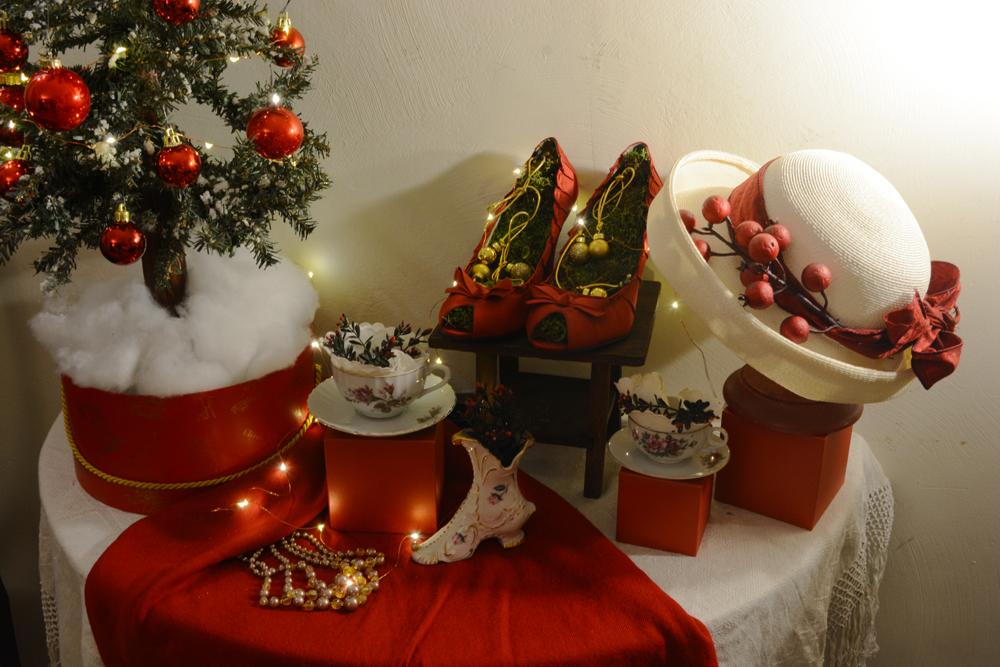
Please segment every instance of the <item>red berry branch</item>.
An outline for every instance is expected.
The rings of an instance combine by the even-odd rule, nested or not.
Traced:
[[[786,318],[780,325],[780,333],[795,343],[805,343],[810,333],[823,334],[842,326],[828,311],[828,300],[825,291],[831,281],[831,273],[828,267],[820,263],[812,263],[804,268],[798,281],[788,275],[781,253],[791,245],[791,233],[787,228],[770,219],[763,223],[751,220],[744,221],[735,226],[730,218],[731,208],[729,201],[723,197],[716,195],[705,200],[701,211],[709,226],[698,230],[696,219],[690,211],[680,210],[682,221],[691,235],[716,236],[731,252],[714,252],[704,239],[694,239],[695,245],[706,262],[713,256],[738,256],[742,260],[737,268],[740,272],[740,280],[746,291],[739,298],[743,305],[760,311],[771,306],[776,295],[785,294],[793,298],[826,329],[812,329],[805,318],[795,315]],[[729,238],[715,230],[716,226],[724,222]],[[821,305],[809,293],[822,295]]]

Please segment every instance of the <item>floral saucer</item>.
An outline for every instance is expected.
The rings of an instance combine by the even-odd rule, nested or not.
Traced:
[[[715,450],[705,450],[682,462],[669,464],[655,462],[642,452],[627,428],[614,433],[608,445],[611,456],[624,467],[636,472],[654,477],[668,479],[693,479],[713,474],[726,465],[730,456],[729,448],[725,445]]]
[[[342,432],[369,437],[389,437],[403,435],[418,431],[438,423],[449,415],[456,402],[455,392],[449,384],[413,401],[405,412],[397,416],[384,419],[376,419],[363,416],[356,411],[351,403],[344,399],[333,379],[327,379],[315,388],[310,395],[307,402],[308,408],[315,418],[325,425]]]

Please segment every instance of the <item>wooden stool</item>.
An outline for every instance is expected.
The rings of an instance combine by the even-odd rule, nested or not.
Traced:
[[[431,348],[471,352],[476,354],[476,381],[489,389],[501,383],[511,388],[524,405],[547,404],[550,421],[542,428],[531,430],[537,442],[583,448],[587,450],[583,496],[598,499],[602,493],[606,442],[620,427],[614,384],[621,377],[621,366],[638,367],[644,365],[649,348],[661,283],[644,281],[640,284],[634,323],[628,336],[611,344],[589,351],[554,352],[535,348],[523,332],[499,340],[483,341],[447,338],[437,326],[428,340]],[[523,357],[588,363],[592,366],[589,380],[520,371],[518,359]]]

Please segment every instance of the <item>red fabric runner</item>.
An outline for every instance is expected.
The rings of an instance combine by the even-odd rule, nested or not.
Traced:
[[[424,567],[409,560],[410,539],[404,539],[398,566],[393,567],[402,536],[377,534],[335,534],[326,544],[339,550],[374,547],[387,555],[381,587],[358,612],[304,611],[291,607],[261,608],[257,601],[261,582],[235,556],[274,542],[292,531],[291,526],[314,525],[325,504],[322,426],[314,426],[287,458],[291,485],[278,469],[259,471],[144,518],[126,530],[96,563],[86,582],[86,605],[93,633],[106,667],[145,666],[386,665],[484,666],[489,665],[717,665],[714,646],[704,625],[686,613],[564,499],[522,472],[519,478],[523,492],[538,508],[525,527],[527,538],[523,545],[504,551],[494,539],[483,543],[470,560]],[[455,508],[468,489],[469,480],[449,473],[446,505]],[[231,509],[245,497],[251,503],[243,509]]]

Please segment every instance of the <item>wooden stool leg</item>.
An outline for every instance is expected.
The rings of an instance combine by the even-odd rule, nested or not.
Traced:
[[[477,353],[476,356],[476,379],[477,383],[482,384],[488,391],[497,385],[498,377],[498,355]]]
[[[622,420],[620,411],[617,404],[617,390],[614,385],[622,378],[621,366],[612,366],[611,369],[609,385],[609,399],[611,399],[611,405],[606,423],[605,440],[606,442],[610,440],[612,436],[622,428]]]
[[[612,367],[607,364],[594,363],[591,367],[591,373],[588,415],[588,432],[590,440],[586,455],[584,490],[584,496],[588,498],[599,498],[603,491],[606,434],[608,427],[608,413],[612,375]]]
[[[499,355],[498,359],[499,377],[498,381],[502,384],[509,384],[515,377],[519,371],[519,358],[517,357]]]

